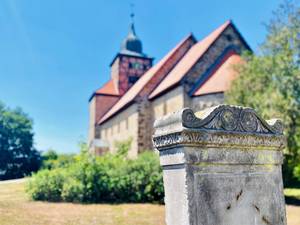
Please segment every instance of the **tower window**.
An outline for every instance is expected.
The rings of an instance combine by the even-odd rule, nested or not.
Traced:
[[[137,62],[131,62],[133,63],[129,63],[129,68],[132,69],[142,69],[145,67],[143,65]]]
[[[134,76],[129,76],[128,81],[129,79],[129,83],[134,84],[139,78],[140,77]]]

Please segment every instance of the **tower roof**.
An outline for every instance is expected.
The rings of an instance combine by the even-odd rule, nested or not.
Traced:
[[[142,52],[142,44],[141,40],[137,37],[135,30],[134,23],[132,22],[130,26],[128,35],[127,36],[122,43],[120,53],[126,54],[129,55],[144,56],[144,54]]]
[[[132,21],[129,27],[129,31],[126,37],[123,41],[121,45],[120,51],[118,52],[112,61],[110,65],[110,66],[115,62],[116,58],[120,55],[125,55],[129,56],[147,58],[153,60],[153,58],[148,56],[142,52],[142,43],[141,41],[136,34],[135,29],[134,22],[132,18]],[[133,19],[133,14],[131,16]]]
[[[121,47],[120,53],[123,54],[136,56],[140,56],[145,57],[145,54],[143,54],[142,49],[142,44],[141,40],[137,37],[135,30],[134,23],[134,19],[135,15],[133,11],[134,4],[131,4],[131,13],[130,15],[131,19],[131,23],[129,28],[129,32],[127,36],[123,41]]]

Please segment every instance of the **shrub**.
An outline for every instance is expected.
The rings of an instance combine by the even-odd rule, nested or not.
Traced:
[[[115,141],[114,145],[117,150],[117,156],[123,157],[127,157],[129,151],[131,147],[132,142],[132,138],[127,139],[129,140],[121,141]]]
[[[67,182],[64,182],[61,194],[61,198],[63,201],[70,202],[82,202],[84,199],[84,188],[83,184],[79,181],[73,178],[69,178]]]
[[[66,176],[63,170],[57,169],[55,170],[43,170],[34,175],[33,176],[29,181],[26,189],[27,191],[34,200],[58,201],[62,200],[61,199],[61,195]]]
[[[163,189],[162,172],[159,164],[158,157],[154,153],[149,151],[150,152],[145,152],[140,155],[136,160],[132,160],[132,162],[128,164],[126,173],[128,174],[131,193],[129,196],[129,199],[131,197],[133,201],[144,202],[152,202],[156,201],[158,202],[162,201],[164,194]]]
[[[149,151],[139,155],[137,159],[127,159],[119,155],[113,155],[109,154],[99,157],[92,156],[85,151],[75,157],[74,163],[66,167],[52,170],[45,170],[35,174],[29,184],[28,191],[32,199],[36,200],[57,201],[80,202],[162,202],[164,195],[162,177],[162,173],[159,164],[158,156],[154,153]]]

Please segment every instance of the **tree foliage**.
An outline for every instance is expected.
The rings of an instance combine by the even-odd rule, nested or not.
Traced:
[[[40,162],[40,156],[39,152],[34,149],[33,144],[33,140],[32,121],[20,108],[14,109],[10,109],[0,102],[0,180],[19,178],[29,174],[33,171],[39,170]]]
[[[68,166],[75,161],[75,154],[58,154],[55,150],[51,149],[49,149],[49,150],[43,153],[42,156],[42,169],[49,169],[49,170],[57,168],[66,167]]]
[[[246,53],[244,56],[246,63],[236,68],[241,76],[233,82],[231,89],[226,95],[226,103],[247,106],[256,109],[264,118],[281,118],[286,126],[286,134],[288,138],[288,144],[285,152],[284,175],[286,185],[290,185],[294,181],[293,176],[293,170],[296,165],[300,163],[300,72],[300,7],[291,1],[286,1],[273,13],[273,17],[266,26],[267,30],[267,35],[265,40],[261,45],[259,49],[259,54]]]

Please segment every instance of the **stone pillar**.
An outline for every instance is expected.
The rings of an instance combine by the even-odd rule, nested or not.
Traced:
[[[166,116],[156,121],[154,125],[155,131],[153,138],[154,146],[159,150],[161,167],[163,167],[163,174],[165,191],[166,219],[167,225],[286,225],[285,203],[284,199],[281,167],[283,159],[282,151],[285,146],[286,141],[283,135],[283,124],[278,120],[266,121],[259,117],[253,109],[234,106],[221,105],[196,113],[187,108],[180,111]]]

